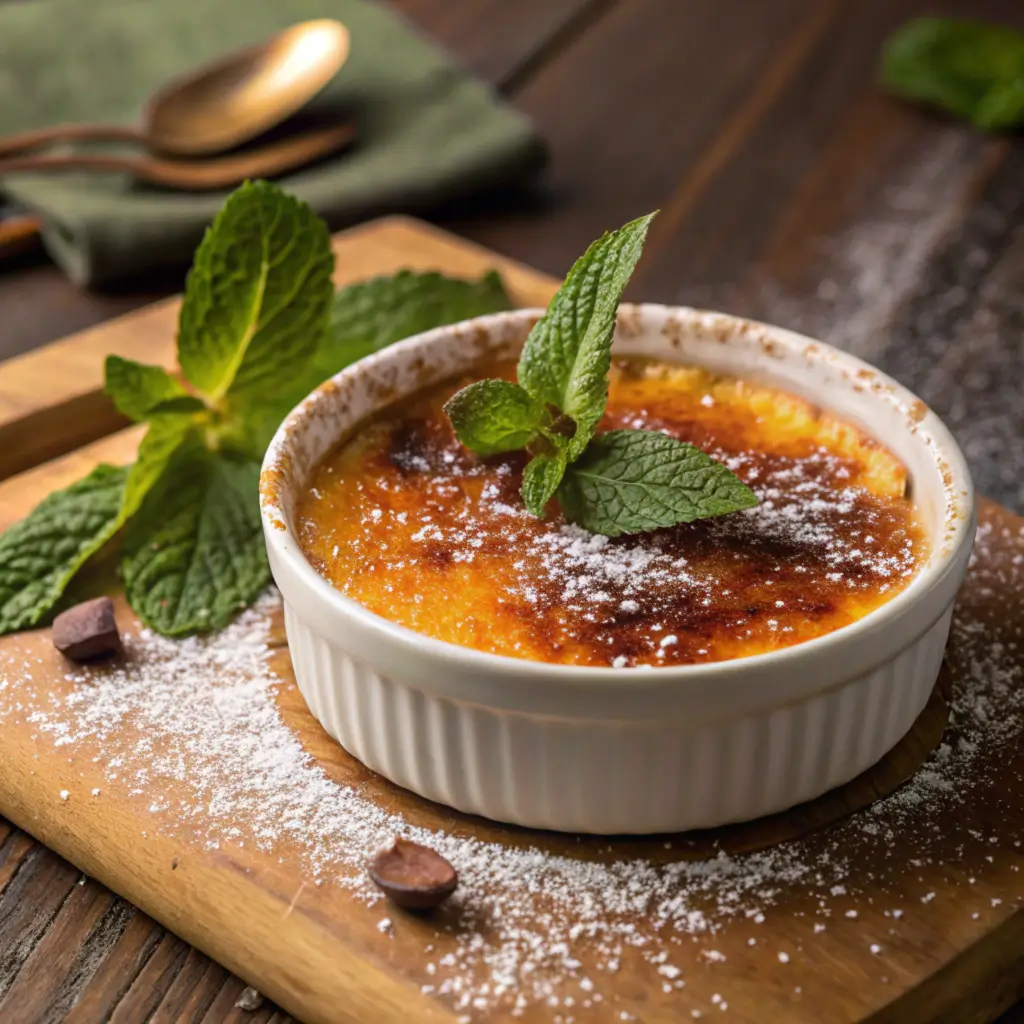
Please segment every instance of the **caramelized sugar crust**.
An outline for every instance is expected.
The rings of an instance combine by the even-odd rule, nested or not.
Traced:
[[[662,666],[723,660],[775,650],[817,637],[857,620],[904,589],[927,556],[927,542],[906,491],[906,470],[891,454],[853,427],[784,392],[704,371],[643,360],[618,360],[613,367],[607,411],[600,429],[627,427],[660,430],[697,445],[723,461],[759,494],[757,509],[612,541],[564,523],[553,503],[545,520],[531,518],[518,495],[525,456],[474,457],[457,442],[441,409],[449,395],[482,376],[515,377],[512,363],[488,367],[399,403],[329,455],[317,470],[297,513],[301,543],[309,560],[337,589],[389,620],[445,641],[489,652],[553,663],[599,666]]]

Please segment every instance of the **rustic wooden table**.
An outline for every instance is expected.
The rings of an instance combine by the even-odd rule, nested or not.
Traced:
[[[518,0],[392,0],[398,8],[532,118],[550,143],[553,164],[541,188],[438,211],[416,211],[463,235],[558,275],[599,232],[651,208],[661,209],[630,296],[715,307],[783,323],[856,351],[916,389],[954,428],[970,459],[980,490],[1020,513],[1024,508],[1024,405],[1018,396],[1024,373],[1024,142],[986,139],[970,129],[886,99],[872,82],[881,39],[903,18],[928,11],[996,18],[1024,28],[1024,6],[1014,0]],[[22,833],[0,821],[0,1017],[20,1024],[55,1021],[279,1022],[288,1018],[268,1005],[254,1014],[233,1008],[243,983]],[[181,278],[147,283],[146,290],[100,295],[79,292],[37,254],[0,267],[0,358],[9,357],[178,290]],[[1002,1022],[1024,1022],[1020,1006]],[[13,990],[33,996],[12,1006]]]

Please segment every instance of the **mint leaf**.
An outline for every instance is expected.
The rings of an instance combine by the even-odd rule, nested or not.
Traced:
[[[642,252],[652,213],[609,233],[591,245],[573,267],[542,318],[529,333],[518,366],[518,381],[538,402],[555,407],[575,421],[576,431],[569,443],[568,456],[571,462],[583,452],[604,412],[607,396],[611,345],[619,299]]]
[[[148,430],[139,447],[135,464],[130,467],[124,489],[124,497],[120,515],[122,524],[128,521],[138,510],[148,493],[163,475],[170,461],[178,450],[187,442],[194,447],[203,443],[195,430],[193,418],[187,415],[160,415],[152,419]]]
[[[398,341],[430,329],[510,308],[512,304],[499,274],[491,269],[476,281],[448,277],[436,272],[421,273],[403,270],[392,276],[382,276],[339,289],[332,303],[329,328],[317,357],[317,367],[325,370],[323,380],[353,362]]]
[[[141,444],[136,462],[130,467],[118,468],[102,464],[80,482],[46,497],[27,518],[11,527],[0,538],[0,634],[37,625],[51,611],[74,576],[133,516],[166,467],[171,457],[189,437],[198,442],[190,416],[167,416],[155,418]]]
[[[10,527],[0,538],[0,632],[5,633],[38,625],[57,603],[67,585],[83,563],[116,533],[120,525],[120,513],[127,470],[103,464],[98,466],[86,477],[67,488],[50,494],[23,520]]]
[[[755,494],[727,468],[695,447],[658,432],[642,430],[614,430],[595,437],[582,457],[568,469],[557,495],[566,518],[591,531],[613,537],[626,533],[637,533],[737,511],[757,505]]]
[[[105,390],[121,413],[136,422],[146,419],[154,408],[169,401],[189,397],[181,383],[160,367],[138,363],[115,355],[107,356],[105,364]]]
[[[481,455],[490,455],[524,448],[535,435],[543,420],[543,411],[524,389],[506,380],[488,379],[475,382],[459,391],[446,403],[444,410],[451,422],[457,437],[462,444]]]
[[[555,494],[566,471],[566,456],[562,453],[555,454],[541,454],[534,456],[525,468],[521,485],[521,494],[528,511],[537,518],[542,518],[547,504]]]
[[[308,206],[265,181],[247,182],[230,196],[201,243],[188,276],[179,322],[178,357],[185,376],[204,396],[216,402],[230,394],[237,406],[250,397],[279,393],[302,372],[320,342],[333,292],[331,281],[334,259],[326,226]]]
[[[123,573],[128,600],[142,621],[166,636],[180,636],[223,627],[237,610],[252,602],[270,581],[257,499],[260,465],[254,461],[232,461],[196,443],[185,443],[176,451],[157,485],[150,491],[125,534]]]
[[[339,289],[331,305],[329,326],[309,364],[279,396],[254,400],[236,411],[233,437],[228,438],[231,446],[253,458],[261,458],[281,421],[307,395],[326,380],[355,361],[420,332],[511,307],[511,302],[498,273],[491,270],[476,281],[451,278],[435,272],[421,273],[403,270],[392,276],[379,277]]]
[[[991,88],[979,103],[973,118],[975,125],[987,131],[996,132],[1015,128],[1024,123],[1024,72],[1012,81],[1001,84],[998,88]]]
[[[1005,130],[1024,124],[1024,35],[1008,27],[971,20],[935,17],[914,19],[900,27],[885,42],[882,59],[882,81],[888,90],[901,97],[921,101],[970,121],[980,128],[991,131]]]
[[[169,398],[150,407],[147,412],[147,420],[164,414],[177,413],[186,413],[193,414],[208,410],[208,406],[199,398],[189,395],[183,395],[176,397]]]

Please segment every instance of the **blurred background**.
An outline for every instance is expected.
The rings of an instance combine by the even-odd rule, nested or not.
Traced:
[[[352,28],[351,52],[335,83],[364,135],[327,163],[341,168],[375,150],[375,116],[390,133],[389,103],[413,104],[401,114],[410,125],[432,117],[374,165],[405,179],[378,192],[329,175],[315,187],[346,198],[327,214],[335,227],[394,210],[408,211],[558,276],[601,231],[654,208],[662,209],[628,297],[709,306],[782,323],[851,349],[915,388],[957,430],[983,492],[1024,511],[1024,462],[1013,450],[1024,430],[1016,389],[1005,384],[1022,376],[1024,150],[1014,132],[986,133],[957,118],[894,98],[877,84],[884,39],[908,18],[927,13],[989,19],[1024,31],[1024,5],[1014,0],[519,0],[395,0],[306,3],[274,0],[257,19],[244,4],[73,4],[66,0],[0,1],[0,127],[4,134],[62,120],[112,119],[135,124],[152,89],[186,68],[304,17],[334,16]],[[0,175],[7,233],[17,241],[28,206],[64,222],[54,227],[56,266],[31,236],[26,251],[0,260],[0,357],[7,358],[180,289],[197,228],[165,252],[161,233],[176,217],[147,210],[130,245],[110,230],[138,213],[54,193],[53,175]],[[497,148],[482,162],[456,155],[453,166],[417,176],[428,154],[474,148],[474,132],[497,132]],[[487,112],[445,114],[445,105],[464,84],[463,70],[487,88]],[[397,74],[409,51],[392,33],[428,42],[418,79]],[[169,190],[109,174],[124,195],[144,202]],[[85,241],[100,253],[86,270],[66,223],[83,216]],[[282,178],[301,194],[306,170]],[[369,6],[389,24],[363,26]],[[224,193],[207,200],[215,211]]]

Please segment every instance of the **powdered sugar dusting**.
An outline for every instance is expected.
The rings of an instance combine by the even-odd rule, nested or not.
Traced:
[[[756,296],[732,287],[700,299],[713,308],[740,310],[770,322],[783,324],[863,357],[914,391],[950,427],[968,460],[977,489],[1019,512],[1024,506],[1024,462],[1013,442],[1024,429],[1024,411],[1014,385],[1024,368],[1024,348],[1018,343],[1024,302],[1019,284],[1024,237],[1021,229],[1020,154],[1011,147],[996,163],[990,143],[956,125],[936,126],[929,140],[884,178],[886,186],[871,197],[871,207],[837,237],[824,240],[807,264],[809,274],[796,296],[773,282]]]
[[[822,635],[865,616],[907,585],[927,556],[927,542],[912,504],[903,497],[904,466],[853,427],[784,392],[698,369],[645,360],[616,360],[603,427],[648,429],[689,441],[726,465],[753,489],[760,502],[752,509],[633,536],[603,537],[564,522],[553,508],[544,519],[526,514],[519,492],[525,459],[517,452],[480,460],[466,451],[454,435],[442,407],[459,382],[451,381],[416,397],[328,455],[315,473],[316,486],[301,499],[296,528],[308,559],[337,589],[387,619],[436,638],[492,653],[562,664],[657,667],[717,661],[771,651]]]
[[[529,833],[515,833],[513,842],[482,841],[465,822],[457,834],[416,826],[374,802],[371,791],[334,782],[306,752],[280,712],[276,695],[283,685],[268,666],[273,594],[210,640],[170,641],[145,632],[129,640],[123,667],[71,673],[66,694],[46,688],[37,662],[0,655],[0,724],[30,728],[41,747],[60,757],[89,757],[103,777],[102,794],[132,794],[141,830],[170,832],[195,849],[257,848],[270,859],[285,856],[305,885],[342,886],[358,899],[351,913],[366,914],[378,941],[424,942],[423,990],[474,1020],[500,1008],[516,1016],[538,1002],[567,1024],[616,1003],[615,974],[626,969],[639,985],[683,1011],[726,1013],[735,987],[749,984],[742,953],[756,935],[779,971],[794,972],[801,942],[826,942],[855,927],[866,958],[883,963],[895,944],[885,928],[909,928],[943,898],[915,877],[972,868],[972,882],[1020,860],[1021,822],[1003,820],[998,837],[980,814],[990,777],[1019,770],[1024,713],[1020,628],[994,636],[981,611],[986,595],[1024,591],[1024,537],[988,523],[981,527],[969,593],[954,629],[951,662],[957,681],[953,729],[910,786],[827,832],[744,855],[723,852],[687,860],[697,846],[687,837],[630,846],[647,853],[617,854],[616,842],[599,841],[557,854],[529,845]],[[397,834],[432,845],[460,871],[460,887],[435,929],[412,930],[366,880],[365,859]],[[1000,907],[963,899],[964,912],[1003,916],[1022,905],[1022,886],[999,889]],[[706,1001],[692,982],[714,970],[717,1000]],[[786,922],[786,949],[772,939],[774,924]],[[991,554],[993,541],[1013,556]]]
[[[824,256],[834,273],[818,282],[815,292],[797,301],[777,288],[765,287],[760,314],[853,353],[870,362],[879,364],[889,343],[892,317],[918,284],[943,237],[951,231],[961,215],[959,201],[975,169],[967,157],[977,142],[955,128],[944,133],[889,179],[884,195],[878,196],[880,209],[829,243]]]

